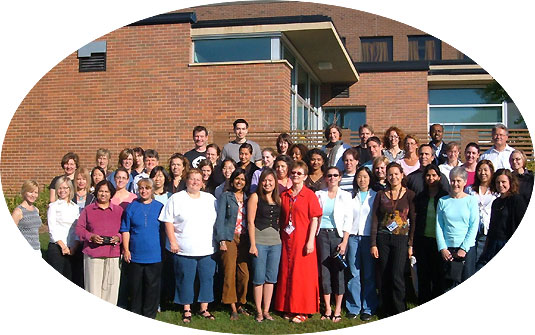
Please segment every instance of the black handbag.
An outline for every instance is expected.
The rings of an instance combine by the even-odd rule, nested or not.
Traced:
[[[337,252],[336,254],[331,256],[331,263],[336,270],[341,271],[347,268],[348,266],[344,256]]]
[[[453,257],[455,258],[451,261],[446,261],[445,270],[445,279],[453,281],[459,284],[462,280],[462,275],[465,262],[464,258]],[[452,255],[455,255],[459,248],[448,248]]]

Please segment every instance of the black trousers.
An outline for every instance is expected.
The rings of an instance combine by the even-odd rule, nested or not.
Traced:
[[[376,240],[379,254],[378,265],[378,269],[381,280],[380,290],[379,290],[382,309],[387,315],[394,315],[402,312],[406,310],[405,297],[405,278],[404,273],[405,267],[408,257],[408,236],[402,235],[394,235],[379,233]]]
[[[48,262],[52,267],[66,278],[80,286],[80,285],[84,283],[80,283],[80,278],[83,277],[83,259],[79,256],[80,248],[75,255],[63,255],[61,249],[59,245],[55,243],[49,242],[47,254],[47,258]]]
[[[437,297],[443,293],[441,275],[442,259],[437,247],[436,239],[431,237],[417,236],[414,241],[414,252],[417,262],[418,290],[418,302],[420,305],[429,301]]]
[[[161,274],[162,266],[162,262],[156,263],[144,264],[131,262],[128,267],[128,281],[130,289],[130,310],[135,313],[151,318],[155,318],[157,313],[158,307],[160,300]]]
[[[338,269],[332,261],[331,256],[336,253],[337,247],[342,241],[342,238],[338,237],[336,230],[332,229],[320,229],[316,240],[319,269],[320,271],[320,282],[322,290],[322,294],[328,294],[343,295],[345,292],[344,269]]]

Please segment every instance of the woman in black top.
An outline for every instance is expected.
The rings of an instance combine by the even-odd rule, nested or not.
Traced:
[[[259,169],[259,168],[255,163],[251,161],[253,154],[253,148],[251,144],[247,143],[243,143],[239,149],[239,158],[240,162],[236,165],[245,170],[246,182],[247,180],[247,186],[245,191],[248,195],[251,183],[252,177],[255,171]]]
[[[326,187],[325,182],[324,175],[326,167],[327,159],[327,155],[321,150],[317,148],[314,148],[307,152],[304,160],[307,165],[309,169],[309,173],[307,178],[304,183],[310,189],[315,192]]]
[[[278,271],[281,254],[281,243],[279,231],[280,199],[275,171],[270,168],[265,168],[260,175],[258,187],[256,193],[252,193],[248,201],[247,208],[248,229],[250,241],[250,253],[252,256],[254,297],[256,309],[256,321],[260,322],[265,319],[274,320],[269,312],[270,305],[273,293],[274,285],[277,281]]]
[[[513,173],[517,178],[519,182],[519,194],[523,196],[526,203],[528,206],[530,200],[533,188],[534,181],[534,177],[533,173],[526,168],[527,157],[525,153],[521,150],[514,150],[511,154],[509,159],[510,163]]]
[[[494,201],[492,205],[490,221],[485,249],[477,264],[478,270],[491,260],[504,246],[511,237],[520,223],[527,209],[527,205],[522,195],[518,193],[519,186],[517,178],[508,169],[498,169],[493,176],[491,186],[491,190],[500,194]]]
[[[441,175],[440,170],[435,164],[430,164],[425,167],[423,173],[424,185],[424,191],[415,196],[414,203],[416,214],[414,245],[414,252],[417,262],[418,290],[418,302],[420,305],[433,299],[441,294],[440,283],[440,274],[441,258],[437,248],[435,228],[436,228],[436,209],[439,199],[444,196],[448,195],[447,191],[443,189],[441,182]]]

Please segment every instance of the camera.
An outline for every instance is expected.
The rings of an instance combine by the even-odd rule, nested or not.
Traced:
[[[103,245],[110,245],[115,244],[111,242],[112,237],[110,236],[102,236],[103,240]]]

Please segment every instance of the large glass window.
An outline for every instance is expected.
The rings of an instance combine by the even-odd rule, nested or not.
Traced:
[[[292,102],[290,118],[291,129],[297,129],[301,130],[316,129],[321,126],[319,120],[321,112],[320,105],[320,85],[307,70],[303,64],[299,59],[289,48],[283,45],[283,58],[287,60],[292,66],[292,70],[291,77],[292,77],[290,90],[291,92]]]
[[[392,37],[361,37],[361,62],[387,62],[393,60],[393,46]]]
[[[365,107],[342,107],[338,108],[326,108],[324,118],[324,126],[326,126],[334,123],[340,126],[340,127],[350,129],[354,131],[358,132],[359,128],[362,124],[366,123],[366,116]]]
[[[243,37],[239,38],[215,38],[199,39],[194,41],[194,63],[219,62],[243,61],[266,60],[270,60],[273,58],[272,47],[272,37]],[[276,56],[277,60],[280,55]]]
[[[423,36],[408,36],[409,50],[408,61],[426,60],[441,60],[441,41],[433,36],[425,35]]]
[[[446,131],[452,131],[470,128],[490,128],[497,123],[503,123],[507,125],[506,111],[505,104],[499,101],[492,100],[485,92],[484,88],[461,88],[459,89],[433,89],[429,90],[429,124],[438,123],[443,124]]]

